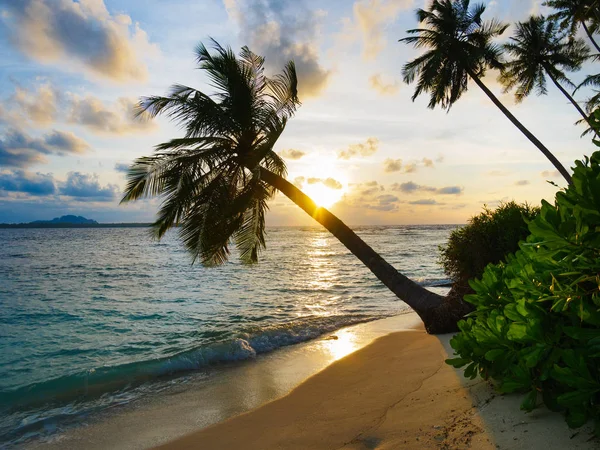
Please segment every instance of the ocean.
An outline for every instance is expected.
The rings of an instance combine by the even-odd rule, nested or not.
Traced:
[[[234,251],[228,264],[213,269],[194,265],[173,231],[160,242],[153,241],[145,228],[75,229],[0,229],[0,448],[47,438],[97,413],[156,394],[167,383],[185,383],[189,376],[217,367],[224,369],[236,361],[250,360],[283,347],[304,342],[348,326],[401,314],[409,310],[330,234],[321,228],[301,227],[269,228],[266,249],[257,265],[245,266],[237,262]],[[436,292],[445,293],[447,280],[437,262],[439,245],[444,244],[454,226],[355,227],[355,231],[397,269]]]

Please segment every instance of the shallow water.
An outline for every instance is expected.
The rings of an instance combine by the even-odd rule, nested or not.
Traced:
[[[234,260],[222,267],[209,269],[190,265],[190,259],[173,233],[160,242],[151,242],[144,228],[115,229],[50,229],[0,230],[0,443],[6,444],[52,432],[86,414],[151,394],[164,385],[155,381],[169,374],[169,383],[177,382],[178,376],[223,362],[247,359],[278,348],[311,339],[344,326],[397,314],[408,309],[329,233],[316,228],[270,228],[266,251],[258,265],[244,267]],[[446,281],[437,263],[437,246],[444,243],[453,226],[363,227],[356,231],[399,270],[429,287]]]

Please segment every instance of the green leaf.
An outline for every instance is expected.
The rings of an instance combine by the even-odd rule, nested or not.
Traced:
[[[452,366],[456,368],[458,368],[462,367],[471,362],[469,359],[463,358],[454,358],[452,359],[447,359],[446,358],[445,363]]]
[[[490,350],[485,353],[485,358],[489,361],[494,361],[499,357],[505,354],[507,352],[503,349],[493,349],[495,350]]]
[[[578,428],[584,425],[588,421],[589,415],[585,409],[569,409],[566,415],[566,422],[570,428]]]
[[[573,408],[584,409],[590,402],[593,396],[594,391],[580,390],[576,390],[561,395],[557,397],[557,402],[561,405],[570,409]]]
[[[537,399],[538,393],[536,389],[534,388],[526,395],[522,402],[520,406],[521,409],[529,412],[536,408],[537,404]]]

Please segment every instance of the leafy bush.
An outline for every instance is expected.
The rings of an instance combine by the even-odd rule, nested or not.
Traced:
[[[556,194],[554,206],[544,201],[539,215],[529,223],[530,235],[515,255],[509,256],[506,262],[488,266],[481,279],[470,283],[476,293],[465,297],[476,309],[467,319],[459,322],[460,332],[450,342],[459,358],[447,360],[448,365],[465,368],[465,377],[474,378],[478,375],[498,380],[500,392],[526,392],[521,408],[528,411],[536,407],[540,398],[551,410],[564,410],[569,427],[579,427],[592,417],[600,425],[600,152],[595,152],[591,158],[576,162],[572,185]]]
[[[440,260],[445,272],[454,282],[468,287],[468,280],[481,277],[486,266],[491,263],[497,263],[504,260],[506,256],[518,250],[518,243],[526,238],[529,233],[526,222],[536,217],[540,209],[527,204],[519,205],[513,201],[506,203],[502,203],[495,211],[485,207],[483,212],[471,218],[469,224],[453,231],[445,247],[440,247]]]

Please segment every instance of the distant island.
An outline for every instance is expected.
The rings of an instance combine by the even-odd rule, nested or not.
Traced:
[[[38,220],[28,224],[98,224],[98,222],[94,220],[85,218],[86,217],[80,216],[69,215],[65,215],[58,218],[56,218],[47,221],[43,220]]]
[[[120,228],[143,227],[149,227],[151,223],[99,223],[92,219],[88,219],[82,216],[69,215],[65,215],[51,220],[37,220],[32,222],[15,224],[0,223],[0,228],[6,229],[7,228]]]

